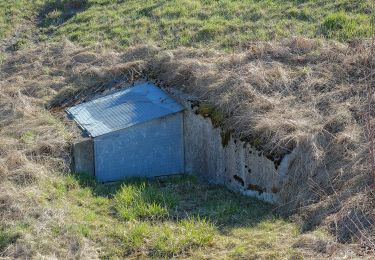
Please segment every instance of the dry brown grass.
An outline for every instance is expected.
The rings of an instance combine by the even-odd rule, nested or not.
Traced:
[[[67,131],[58,118],[63,121],[63,108],[107,91],[127,86],[133,81],[144,78],[153,80],[166,89],[171,87],[178,88],[212,105],[225,116],[222,127],[233,132],[236,136],[255,145],[268,156],[276,159],[288,153],[293,153],[292,162],[281,194],[283,202],[278,211],[287,214],[299,213],[303,220],[305,229],[309,230],[318,225],[324,224],[336,234],[339,241],[346,242],[360,239],[367,245],[372,245],[374,204],[373,197],[368,188],[372,183],[367,155],[363,116],[365,112],[365,85],[364,76],[368,75],[370,64],[368,44],[363,42],[349,45],[294,37],[278,43],[250,43],[246,52],[230,54],[212,51],[181,48],[176,50],[166,51],[150,46],[131,48],[122,53],[99,49],[80,48],[69,42],[39,47],[32,50],[16,52],[1,65],[0,132],[0,172],[2,182],[10,184],[0,191],[1,207],[15,210],[7,210],[2,220],[10,218],[7,214],[22,215],[12,203],[21,200],[22,196],[13,197],[11,188],[29,189],[34,181],[49,172],[66,171],[69,163],[69,142],[73,137],[73,128]],[[48,107],[55,117],[43,108]]]
[[[284,213],[300,212],[304,217],[306,230],[323,223],[327,223],[337,235],[338,240],[342,242],[363,237],[363,232],[367,232],[373,224],[374,204],[368,188],[372,183],[366,145],[364,122],[366,93],[366,82],[362,79],[370,73],[369,45],[365,43],[354,43],[348,46],[336,43],[297,38],[278,43],[253,43],[247,52],[229,55],[183,50],[160,54],[146,65],[145,70],[161,81],[161,85],[181,87],[185,91],[198,96],[200,100],[208,101],[227,116],[223,126],[231,130],[239,137],[255,144],[268,155],[276,158],[290,152],[294,154],[288,173],[288,178],[281,192],[283,203],[279,210]],[[329,214],[334,218],[326,218]]]

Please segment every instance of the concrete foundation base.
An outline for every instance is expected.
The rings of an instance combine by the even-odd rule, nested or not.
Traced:
[[[89,139],[88,139],[73,145],[73,171],[77,173],[82,173],[87,174],[91,176],[95,176],[94,151],[94,145],[93,140]]]

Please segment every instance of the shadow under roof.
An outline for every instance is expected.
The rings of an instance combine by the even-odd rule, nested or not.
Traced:
[[[134,86],[118,92],[84,103],[77,105],[66,110],[70,118],[74,119],[89,136],[95,137],[126,128],[148,121],[182,111],[184,108],[173,99],[165,92],[151,83],[141,83]]]

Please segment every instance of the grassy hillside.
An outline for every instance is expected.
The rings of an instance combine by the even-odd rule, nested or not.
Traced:
[[[128,1],[92,0],[87,3],[86,8],[67,21],[56,22],[62,14],[58,9],[49,14],[47,24],[57,25],[55,35],[68,37],[69,39],[87,44],[95,44],[100,43],[105,45],[128,46],[141,43],[156,43],[163,47],[172,48],[177,46],[212,45],[228,48],[244,44],[249,41],[258,40],[270,40],[299,35],[310,37],[319,37],[324,36],[335,39],[344,40],[354,37],[369,36],[369,1],[363,0],[356,1],[348,0],[321,0],[317,1],[301,0],[288,1],[278,0],[244,0],[240,1],[224,0],[215,1],[211,0],[178,0],[166,1],[152,0],[144,1],[134,0]]]
[[[0,66],[0,192],[0,256],[38,258],[55,256],[59,258],[86,257],[147,257],[214,258],[222,257],[242,259],[251,256],[264,259],[297,257],[307,255],[320,257],[361,254],[364,248],[341,246],[325,233],[331,230],[339,241],[351,242],[360,238],[361,234],[372,235],[368,220],[374,209],[369,187],[370,183],[363,126],[359,115],[364,107],[363,82],[356,84],[357,88],[353,90],[352,83],[359,82],[358,68],[366,68],[368,54],[360,47],[302,39],[294,39],[281,43],[257,43],[248,51],[236,54],[184,48],[172,51],[142,46],[119,52],[98,49],[82,48],[69,42],[43,45],[36,48],[15,51]],[[236,126],[234,134],[245,136],[260,150],[271,152],[283,152],[284,148],[293,149],[299,154],[290,170],[286,189],[279,192],[283,203],[277,210],[289,214],[296,211],[300,214],[292,221],[274,213],[272,206],[231,192],[222,187],[208,185],[189,178],[153,181],[131,181],[115,185],[101,185],[90,179],[83,179],[70,172],[70,148],[78,128],[64,120],[63,108],[101,91],[118,86],[115,82],[124,78],[135,80],[144,75],[162,82],[167,86],[180,86],[186,93],[193,94],[208,102],[224,114],[233,115],[224,119],[224,125]]]
[[[368,43],[359,41],[348,44],[292,36],[325,37],[342,41],[370,36],[370,0],[295,0],[291,1],[273,0],[183,0],[1,0],[0,8],[0,257],[36,259],[51,258],[174,258],[280,259],[308,257],[363,257],[375,247],[373,223],[374,207],[363,117],[366,103],[366,83],[363,79],[374,62],[369,53]],[[289,170],[286,188],[279,193],[283,202],[277,209],[265,203],[230,192],[223,187],[204,184],[193,178],[177,178],[154,180],[130,180],[112,185],[104,185],[70,172],[71,148],[77,128],[66,121],[63,108],[109,88],[119,87],[116,82],[133,81],[145,76],[167,86],[177,86],[187,93],[197,96],[214,111],[223,116],[220,127],[247,141],[272,159],[294,150],[297,154]],[[340,245],[337,241],[349,243],[359,241],[358,245]],[[198,48],[172,48],[191,45]],[[284,213],[292,218],[283,218],[279,213]],[[132,46],[145,43],[154,45]],[[260,40],[277,40],[265,43]]]
[[[368,37],[370,32],[370,0],[360,0],[356,1],[348,0],[295,0],[291,1],[275,0],[242,0],[238,1],[226,0],[149,0],[145,1],[137,0],[124,1],[120,0],[60,0],[56,1],[50,0],[27,1],[21,0],[12,1],[7,0],[0,2],[0,22],[1,26],[0,39],[7,33],[14,23],[32,14],[37,7],[41,19],[40,24],[45,30],[45,38],[49,40],[58,40],[65,37],[85,45],[97,45],[126,47],[137,44],[153,43],[166,48],[173,48],[179,46],[211,46],[230,49],[244,45],[249,41],[260,40],[272,40],[301,35],[308,37],[326,37],[332,39],[345,40],[357,37]]]

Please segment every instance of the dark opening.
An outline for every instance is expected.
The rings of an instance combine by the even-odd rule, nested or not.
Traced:
[[[243,186],[245,186],[244,180],[239,176],[238,175],[234,175],[233,178]]]

